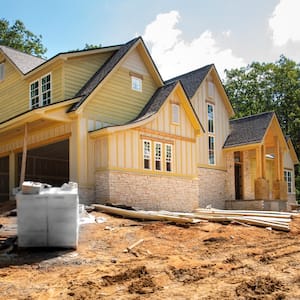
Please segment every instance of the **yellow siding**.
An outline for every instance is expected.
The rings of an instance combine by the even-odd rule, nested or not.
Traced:
[[[111,134],[108,138],[104,137],[97,139],[95,144],[96,164],[96,169],[119,169],[128,170],[136,172],[141,172],[145,174],[151,174],[177,176],[196,176],[196,169],[195,158],[196,154],[195,131],[190,122],[186,113],[180,104],[180,125],[175,125],[171,123],[171,102],[180,102],[176,94],[163,105],[156,117],[156,118],[143,126],[132,129]],[[158,171],[154,170],[154,142],[162,142],[162,164],[164,167],[165,149],[165,144],[173,144],[173,153],[172,172],[166,172],[163,166],[163,171]],[[151,170],[143,170],[143,139],[147,139],[151,141],[152,145],[152,166]]]
[[[92,97],[88,103],[84,112],[88,119],[92,119],[111,124],[121,124],[129,121],[135,118],[146,104],[155,91],[157,87],[153,79],[150,75],[141,59],[138,59],[140,55],[134,52],[125,60],[122,66],[111,75],[104,84]],[[135,91],[131,89],[131,79],[130,72],[137,72],[143,76],[142,92]]]
[[[214,97],[209,97],[207,91],[207,85],[209,80],[213,80],[209,76],[201,85],[198,90],[194,96],[191,100],[193,106],[204,128],[205,132],[202,136],[197,139],[197,163],[200,165],[208,165],[208,145],[207,104],[213,104],[214,108],[215,148],[216,168],[225,168],[225,158],[223,154],[223,146],[226,139],[229,133],[229,116],[225,106],[222,98],[215,85],[215,92]]]
[[[29,109],[28,105],[29,101],[29,97],[28,84],[22,80],[21,74],[15,69],[15,67],[10,64],[8,60],[6,60],[5,65],[5,76],[4,80],[0,82],[0,123]],[[0,56],[0,61],[4,58]]]
[[[112,52],[102,53],[93,55],[71,58],[65,61],[63,70],[64,74],[64,98],[67,99],[72,98],[80,89],[104,63],[112,54]]]

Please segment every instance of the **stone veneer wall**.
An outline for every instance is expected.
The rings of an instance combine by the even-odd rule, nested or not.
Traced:
[[[243,154],[243,178],[244,182],[243,187],[243,194],[244,200],[251,200],[255,199],[254,187],[252,182],[251,173],[251,162],[250,155],[249,151],[244,151]]]
[[[226,170],[222,170],[207,168],[202,167],[198,169],[199,179],[199,189],[200,187],[199,196],[199,206],[203,208],[210,205],[214,208],[225,209],[225,201],[234,199],[235,195],[234,176],[234,166],[233,153],[226,153]]]
[[[188,212],[193,210],[198,207],[199,189],[199,184],[198,179],[189,179],[178,177],[158,175],[149,175],[130,172],[112,171],[98,171],[96,174],[96,196],[97,202],[104,203],[108,203],[121,204],[148,210],[158,210],[181,211]]]
[[[93,187],[85,187],[79,186],[78,192],[79,196],[79,201],[81,204],[85,204],[88,205],[94,203],[95,203],[95,188]]]

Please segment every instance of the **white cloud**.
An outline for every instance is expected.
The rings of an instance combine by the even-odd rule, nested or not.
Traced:
[[[272,31],[272,37],[274,45],[279,46],[284,46],[289,40],[293,42],[300,41],[300,20],[299,16],[300,6],[300,0],[280,0],[279,4],[275,8],[273,12],[272,16],[269,20],[269,26]]]
[[[154,59],[163,78],[166,79],[173,77],[209,64],[214,63],[221,77],[224,77],[224,69],[238,68],[246,64],[244,60],[234,55],[231,49],[221,49],[214,38],[212,32],[208,30],[205,31],[191,41],[184,40],[182,31],[176,27],[180,18],[180,14],[176,11],[171,11],[168,13],[157,15],[155,20],[151,23],[147,25],[143,37],[147,45],[149,46],[151,54]],[[227,31],[227,37],[231,31]]]

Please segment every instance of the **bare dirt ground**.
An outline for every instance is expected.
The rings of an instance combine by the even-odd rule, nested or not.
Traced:
[[[160,222],[143,222],[116,217],[96,212],[91,213],[97,217],[105,218],[107,222],[96,224],[88,224],[80,226],[79,246],[77,250],[48,249],[15,249],[9,254],[0,254],[0,299],[207,299],[300,299],[300,217],[295,218],[291,224],[292,230],[288,233],[238,225],[225,225],[214,223],[202,223],[186,227]],[[1,216],[0,223],[4,225],[0,230],[0,237],[11,236],[15,229],[16,217]],[[142,239],[141,243],[127,253],[122,250]],[[0,214],[12,208],[10,203],[0,207]]]

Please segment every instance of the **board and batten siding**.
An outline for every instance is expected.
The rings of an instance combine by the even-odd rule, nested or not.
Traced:
[[[213,97],[209,97],[207,90],[208,82],[213,80],[208,77],[201,85],[191,100],[191,102],[205,130],[205,134],[197,138],[197,161],[198,165],[203,166],[208,165],[208,132],[207,109],[207,104],[213,104],[214,108],[215,148],[215,167],[223,169],[226,167],[226,162],[225,157],[223,153],[223,146],[226,139],[229,133],[229,115],[222,98],[215,84]]]
[[[88,103],[84,111],[85,116],[89,119],[111,124],[123,124],[135,118],[140,112],[149,100],[157,88],[155,82],[145,66],[136,49],[134,50],[116,71],[108,78],[100,89],[92,97]],[[142,92],[132,90],[131,85],[131,72],[137,73],[143,77],[142,84]]]
[[[177,102],[175,94],[170,100],[164,104],[154,119],[142,126],[127,130],[113,133],[108,136],[99,138],[95,142],[95,159],[96,169],[101,170],[109,169],[112,170],[123,170],[137,172],[145,174],[158,175],[162,175],[190,177],[196,177],[196,142],[195,131],[189,120],[187,115],[181,104],[180,107],[180,124],[176,125],[171,122],[171,104]],[[173,148],[172,167],[172,172],[160,171],[155,171],[153,167],[154,157],[154,142],[162,142],[162,165],[164,161],[165,144],[171,144]],[[149,140],[152,144],[152,166],[150,170],[144,170],[143,165],[143,140]]]
[[[64,74],[64,98],[67,99],[74,97],[75,95],[84,85],[96,72],[105,62],[113,53],[112,51],[108,51],[108,52],[91,55],[70,58],[65,61],[63,70]]]

